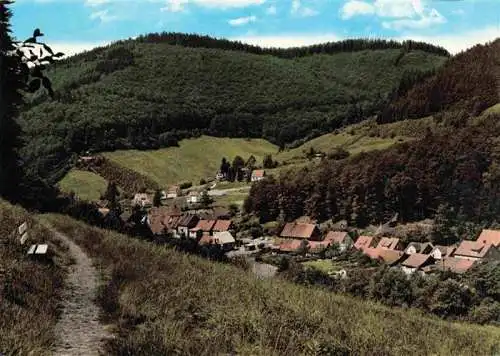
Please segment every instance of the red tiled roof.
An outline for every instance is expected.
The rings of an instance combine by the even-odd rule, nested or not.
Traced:
[[[402,262],[402,265],[407,267],[414,268],[419,268],[421,267],[425,264],[432,260],[431,256],[426,254],[414,253],[416,254],[411,254],[406,260]]]
[[[496,230],[483,229],[476,241],[485,244],[490,244],[495,246],[496,247],[500,246],[500,231]]]
[[[279,244],[279,250],[283,251],[284,252],[292,252],[296,251],[302,246],[303,242],[303,240],[291,239],[292,240],[285,241]]]
[[[447,257],[442,260],[436,263],[435,265],[438,269],[443,270],[447,270],[451,271],[455,273],[463,273],[470,269],[476,262],[470,260],[452,257]]]
[[[265,173],[265,171],[263,170],[255,170],[252,172],[252,176],[257,177],[264,177]]]
[[[473,241],[462,241],[458,247],[455,251],[453,255],[456,256],[456,255],[470,257],[480,258],[484,257],[487,253],[492,247],[494,248],[492,244],[485,244],[481,242]]]
[[[326,239],[322,241],[309,241],[308,244],[310,250],[314,252],[319,252],[329,247],[333,241],[327,240]]]
[[[280,236],[290,238],[299,238],[306,239],[311,238],[316,227],[317,226],[313,224],[293,223],[287,223],[283,229]]]
[[[212,230],[216,222],[215,220],[199,220],[197,224],[191,231],[196,231],[201,230],[205,232],[208,232]]]
[[[386,249],[395,250],[399,242],[399,238],[395,238],[383,237],[380,241],[377,247]]]
[[[373,243],[374,238],[371,236],[359,236],[354,245],[354,246],[356,249],[360,249],[362,250],[366,248],[370,248],[372,243]]]
[[[363,249],[363,253],[373,259],[379,259],[388,264],[392,264],[398,261],[404,254],[403,252],[394,250],[390,250],[382,248],[376,247],[378,248],[372,248],[368,247]]]
[[[214,243],[214,241],[213,237],[208,235],[209,234],[203,234],[203,235],[199,241],[199,245],[205,245]]]
[[[330,231],[325,238],[325,241],[329,241],[339,243],[343,243],[346,238],[348,235],[348,233],[347,232],[335,231]]]
[[[231,220],[217,220],[214,226],[213,227],[213,231],[218,232],[228,231],[230,229],[232,222]]]

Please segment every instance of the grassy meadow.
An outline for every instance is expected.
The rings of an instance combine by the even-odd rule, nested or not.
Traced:
[[[66,268],[71,262],[67,255],[67,247],[61,245],[59,241],[52,238],[51,233],[31,218],[25,210],[0,200],[0,316],[0,353],[7,355],[51,355],[50,350],[58,336],[54,334],[54,327],[57,321],[61,299],[61,290],[66,272]],[[30,245],[36,243],[47,243],[54,254],[52,265],[34,261],[26,255]],[[10,234],[24,221],[28,222],[29,230],[29,238],[23,247],[19,244],[18,237]]]
[[[101,194],[105,192],[108,182],[102,177],[92,172],[73,169],[66,174],[66,175],[59,183],[59,188],[64,192],[69,193],[73,191],[80,199],[91,201],[99,200]]]
[[[220,138],[203,136],[199,138],[183,140],[179,143],[180,147],[172,147],[163,149],[147,151],[129,150],[123,150],[105,153],[105,157],[125,167],[129,168],[150,178],[165,187],[172,184],[190,181],[196,186],[202,178],[213,178],[219,168],[223,156],[231,162],[238,154],[246,161],[252,154],[260,164],[266,154],[274,154],[278,152],[278,147],[262,139],[252,139]]]
[[[229,265],[220,264],[104,230],[93,228],[64,216],[47,215],[42,218],[49,220],[56,228],[70,236],[90,254],[106,276],[107,283],[101,288],[99,300],[110,322],[115,322],[116,339],[107,340],[107,352],[111,354],[132,355],[171,354],[196,355],[216,355],[229,354],[252,355],[438,355],[492,355],[500,351],[500,328],[445,322],[412,310],[392,309],[374,303],[337,295],[318,289],[294,285],[279,279],[264,281],[257,280],[251,273]]]

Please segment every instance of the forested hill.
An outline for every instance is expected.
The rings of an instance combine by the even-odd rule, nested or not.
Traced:
[[[128,40],[82,54],[59,63],[48,73],[53,80],[57,96],[55,100],[38,97],[22,115],[22,121],[27,132],[27,145],[24,158],[30,166],[35,165],[39,174],[63,170],[70,154],[88,149],[107,150],[118,148],[153,148],[175,144],[176,140],[202,133],[216,136],[261,137],[282,145],[331,131],[343,125],[359,121],[380,111],[386,104],[387,97],[399,84],[403,77],[411,78],[429,75],[447,60],[446,52],[424,44],[400,45],[388,42],[385,49],[382,41],[344,41],[345,51],[335,50],[333,54],[318,54],[284,59],[268,53],[258,54],[229,49],[228,42],[221,42],[223,48],[197,48],[171,45],[169,41],[154,41],[154,35],[136,40]],[[334,48],[336,44],[328,44],[324,48]],[[205,46],[218,44],[215,40]]]
[[[407,119],[416,119],[446,110],[451,111],[460,116],[476,115],[488,107],[500,102],[500,38],[493,42],[486,45],[478,45],[453,57],[433,75],[421,81],[414,86],[402,84],[402,90],[395,92],[390,103],[378,118],[378,123],[385,123]]]

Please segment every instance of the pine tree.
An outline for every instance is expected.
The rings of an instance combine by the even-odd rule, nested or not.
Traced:
[[[161,192],[160,190],[156,190],[153,199],[153,206],[157,207],[161,206]]]
[[[115,182],[109,182],[106,191],[103,198],[109,201],[110,209],[116,209],[118,206],[118,198],[120,194],[118,190],[117,186]]]
[[[15,119],[18,113],[19,108],[23,101],[22,93],[20,91],[24,86],[20,70],[20,57],[11,54],[14,49],[13,40],[11,36],[10,24],[11,12],[7,7],[13,3],[9,0],[2,0],[0,3],[0,195],[15,201],[19,200],[19,192],[18,188],[21,176],[21,170],[18,160],[17,149],[20,143],[19,139],[21,130]]]

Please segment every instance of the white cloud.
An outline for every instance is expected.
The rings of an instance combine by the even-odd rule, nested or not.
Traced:
[[[383,22],[382,24],[384,28],[397,30],[401,30],[405,28],[410,29],[421,29],[428,28],[434,25],[446,23],[446,19],[436,10],[432,9],[428,15],[424,15],[417,19],[401,19],[395,20],[391,22]]]
[[[370,3],[365,1],[353,0],[348,0],[341,9],[341,17],[345,20],[358,15],[375,15],[382,18],[392,19],[386,20],[381,24],[384,28],[397,30],[408,29],[421,29],[428,28],[435,25],[446,23],[446,18],[433,8],[427,8],[423,0],[375,0]]]
[[[478,44],[484,44],[500,37],[500,29],[495,26],[491,26],[481,29],[457,33],[434,36],[425,36],[415,35],[410,33],[394,39],[399,40],[413,39],[411,40],[421,41],[441,46],[447,49],[450,53],[455,54],[468,49]]]
[[[343,19],[349,19],[356,15],[371,15],[375,13],[375,9],[373,5],[363,1],[353,0],[345,3],[341,10],[341,15]]]
[[[229,20],[228,23],[232,26],[240,26],[245,25],[249,23],[254,22],[257,20],[256,16],[251,15],[253,16],[242,17],[234,19]]]
[[[80,53],[86,51],[88,51],[96,47],[103,46],[107,45],[111,43],[111,41],[107,42],[106,41],[94,42],[59,42],[55,41],[55,42],[51,41],[49,44],[51,48],[54,52],[61,52],[65,54],[65,57]]]
[[[110,0],[85,0],[85,5],[92,7],[95,7],[101,5],[106,4],[110,2]]]
[[[108,14],[109,11],[107,10],[103,10],[94,12],[90,15],[90,19],[95,20],[93,19],[98,19],[102,22],[104,23],[106,22],[110,22],[117,19],[117,16],[111,15]]]
[[[211,8],[218,8],[222,9],[235,8],[242,8],[255,5],[259,5],[264,4],[266,0],[167,0],[165,7],[161,8],[161,11],[165,11],[178,12],[183,10],[185,4],[192,3],[201,6]],[[156,2],[158,0],[148,0],[152,2]]]
[[[300,0],[292,0],[291,13],[291,14],[303,17],[306,17],[315,16],[319,14],[319,12],[313,9],[302,5]]]
[[[478,44],[483,44],[494,40],[500,37],[500,29],[495,26],[491,26],[476,30],[429,36],[423,36],[410,33],[400,36],[395,36],[385,39],[400,41],[411,39],[417,41],[421,41],[441,46],[447,49],[452,55],[468,49]],[[328,42],[339,41],[347,37],[333,33],[329,34],[303,34],[298,33],[273,36],[260,35],[235,37],[230,39],[239,41],[250,44],[258,45],[262,47],[279,47],[283,48],[310,45]]]
[[[186,4],[188,3],[188,0],[167,0],[167,2],[166,6],[160,9],[160,11],[180,12],[184,11],[185,5]]]
[[[273,5],[271,6],[266,9],[266,14],[271,15],[273,15],[277,14],[277,10],[276,6]]]

